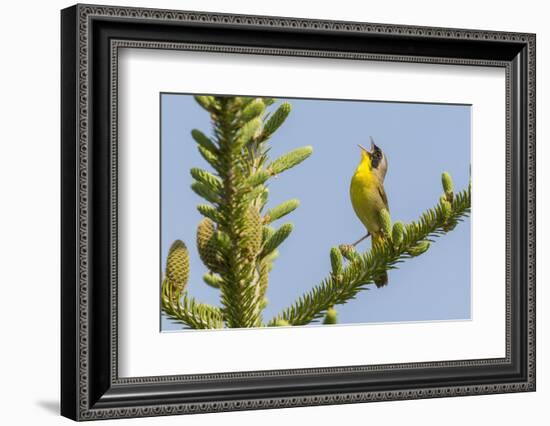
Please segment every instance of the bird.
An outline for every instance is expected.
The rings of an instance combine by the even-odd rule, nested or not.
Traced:
[[[372,247],[384,241],[385,237],[382,227],[381,216],[381,212],[384,208],[389,212],[389,208],[387,196],[384,187],[384,182],[388,167],[388,161],[386,156],[383,152],[375,143],[372,137],[370,137],[371,147],[370,151],[360,145],[361,153],[361,160],[351,179],[350,188],[350,196],[352,205],[356,214],[359,219],[367,229],[367,234],[352,245],[355,246],[370,236],[372,237]],[[387,272],[385,272],[375,279],[375,283],[377,287],[381,287],[387,284],[388,280]]]

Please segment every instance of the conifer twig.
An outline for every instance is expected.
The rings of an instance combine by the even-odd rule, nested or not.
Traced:
[[[223,318],[220,309],[211,305],[196,302],[194,298],[184,294],[182,299],[176,300],[170,292],[170,286],[163,282],[163,289],[161,301],[163,312],[172,320],[184,324],[193,329],[218,329],[224,327]]]
[[[219,290],[221,309],[197,303],[185,294],[181,303],[174,303],[174,296],[163,303],[162,309],[171,317],[192,327],[201,328],[217,327],[225,325],[230,328],[262,327],[261,313],[267,302],[265,295],[268,283],[268,276],[279,245],[288,237],[292,230],[292,224],[284,224],[276,231],[271,232],[270,223],[290,213],[299,206],[298,200],[290,200],[270,210],[266,214],[263,210],[267,202],[267,180],[299,164],[311,154],[312,148],[308,146],[295,149],[266,165],[269,160],[267,142],[285,121],[291,110],[290,103],[282,103],[272,114],[264,112],[274,101],[268,98],[250,98],[227,96],[194,96],[197,103],[210,114],[212,125],[212,135],[208,136],[196,128],[191,133],[203,158],[213,169],[209,170],[194,167],[190,171],[193,181],[191,189],[209,203],[198,205],[198,210],[205,217],[199,224],[197,230],[197,248],[201,259],[210,272],[203,277],[206,284]],[[181,260],[174,257],[167,262],[172,266],[181,264]],[[175,300],[180,300],[183,293],[182,289],[180,294],[176,295]],[[177,288],[186,288],[184,283]]]
[[[400,222],[397,229],[403,233],[398,245],[390,239],[357,257],[336,276],[332,274],[326,278],[317,286],[300,297],[295,303],[269,322],[269,325],[274,325],[282,320],[292,325],[304,325],[324,316],[329,309],[336,305],[345,303],[355,298],[358,293],[374,282],[375,277],[386,270],[394,268],[396,264],[405,259],[417,256],[426,251],[429,247],[430,238],[445,234],[455,227],[458,222],[470,214],[470,187],[459,193],[455,194],[449,212],[446,198],[442,199],[438,205],[422,214],[419,220],[403,226]]]

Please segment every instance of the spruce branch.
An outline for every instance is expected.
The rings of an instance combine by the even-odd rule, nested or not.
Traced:
[[[266,241],[263,247],[261,257],[265,257],[271,253],[289,236],[293,229],[293,225],[290,223],[286,223],[274,232]]]
[[[272,171],[264,168],[269,150],[265,142],[282,123],[290,110],[290,105],[284,104],[268,119],[265,110],[272,103],[271,99],[232,97],[220,97],[198,96],[196,101],[211,114],[214,135],[210,138],[197,130],[192,133],[193,138],[197,141],[201,155],[214,168],[213,172],[194,168],[191,173],[195,181],[192,185],[193,190],[211,204],[199,205],[198,209],[206,219],[200,223],[197,235],[197,245],[201,259],[212,273],[204,276],[206,284],[219,288],[222,307],[221,312],[228,327],[251,327],[261,325],[261,312],[265,305],[265,292],[273,260],[262,248],[271,243],[271,253],[286,235],[273,233],[277,240],[266,241],[264,237],[264,223],[262,211],[268,200],[267,180],[273,175]]]
[[[239,131],[239,135],[236,141],[234,148],[235,150],[239,150],[243,148],[246,144],[250,142],[262,126],[262,120],[259,118],[254,118],[243,125]]]
[[[219,275],[212,273],[208,273],[203,275],[203,281],[212,288],[219,289],[222,284],[223,284],[223,280]]]
[[[292,199],[284,202],[280,204],[273,208],[269,209],[264,217],[264,223],[268,224],[273,222],[285,216],[295,210],[299,205],[299,199]]]
[[[250,186],[251,187],[256,187],[260,185],[263,185],[271,176],[269,173],[264,170],[259,170],[253,174],[247,179],[246,184]]]
[[[420,255],[429,249],[429,239],[447,233],[450,225],[455,225],[470,213],[470,187],[459,193],[454,195],[450,215],[445,212],[441,202],[421,215],[419,219],[404,226],[402,239],[401,243],[397,245],[389,239],[383,243],[375,245],[372,249],[352,260],[348,266],[343,269],[340,281],[331,274],[310,291],[301,296],[295,303],[269,322],[272,326],[282,319],[292,325],[305,325],[321,317],[332,307],[339,304],[343,304],[352,299],[361,291],[367,289],[367,285],[372,284],[375,278],[388,269],[393,269],[397,263],[405,259]],[[354,252],[344,245],[343,256]]]
[[[197,168],[192,168],[190,171],[191,176],[197,181],[208,187],[209,191],[219,196],[222,189],[223,184],[219,177],[215,176],[209,172],[205,170]]]
[[[216,170],[219,171],[220,167],[220,165],[218,162],[218,158],[216,154],[208,149],[201,145],[199,145],[198,148],[199,152],[204,159]]]
[[[284,122],[287,118],[291,110],[291,105],[288,103],[283,103],[273,114],[266,123],[262,135],[265,140],[272,135]]]
[[[191,132],[193,139],[197,142],[199,146],[208,151],[212,154],[214,155],[217,153],[217,149],[214,143],[203,133],[199,130],[195,129]]]
[[[218,111],[219,109],[219,105],[216,100],[217,99],[213,96],[195,96],[195,99],[198,104],[203,108],[208,111],[214,113]]]
[[[251,327],[260,325],[261,321],[259,305],[259,288],[254,260],[254,247],[250,247],[243,241],[254,242],[252,219],[248,217],[252,201],[243,187],[244,181],[249,177],[251,168],[243,146],[250,140],[260,123],[255,119],[255,124],[241,124],[237,119],[242,103],[240,98],[220,98],[221,111],[219,115],[213,122],[220,152],[219,159],[219,175],[223,183],[222,197],[218,208],[224,219],[219,225],[219,229],[227,236],[228,249],[223,252],[224,265],[217,271],[225,282],[220,287],[223,316],[229,327]]]
[[[216,223],[220,223],[223,219],[220,215],[217,209],[213,206],[209,204],[199,204],[198,206],[197,204],[197,209],[202,215]]]
[[[196,300],[184,293],[182,300],[176,300],[170,291],[170,287],[165,280],[162,287],[161,306],[163,312],[172,320],[183,324],[194,329],[218,329],[224,327],[223,318],[220,309],[211,305],[196,302]]]
[[[243,109],[241,115],[241,120],[245,121],[245,122],[253,119],[261,115],[265,110],[266,105],[264,103],[262,99],[257,98],[252,100],[248,103],[246,105]]]
[[[276,175],[295,166],[299,164],[310,156],[313,151],[313,147],[309,146],[298,148],[288,153],[283,155],[275,160],[269,165],[268,165],[267,169],[272,175]]]
[[[220,203],[220,197],[213,188],[209,185],[202,182],[197,181],[191,184],[191,188],[196,194],[208,201],[214,204]]]

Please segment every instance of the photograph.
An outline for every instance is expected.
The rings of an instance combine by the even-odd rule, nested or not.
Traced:
[[[292,98],[247,95],[175,93],[160,93],[160,239],[159,282],[149,284],[160,288],[160,332],[208,329],[319,326],[431,321],[471,321],[471,108],[469,104],[424,103],[366,100]]]

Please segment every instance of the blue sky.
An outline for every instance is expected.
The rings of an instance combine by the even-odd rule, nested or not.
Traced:
[[[354,214],[349,197],[349,182],[360,159],[358,144],[368,145],[370,135],[387,155],[389,165],[385,183],[392,219],[406,222],[417,219],[422,212],[436,204],[442,192],[440,175],[445,170],[452,175],[457,191],[466,187],[469,179],[471,120],[470,106],[405,103],[295,99],[281,99],[271,109],[284,100],[292,103],[292,111],[285,123],[270,140],[272,158],[304,145],[312,145],[315,151],[307,161],[271,180],[269,207],[291,198],[300,198],[301,207],[275,224],[292,222],[295,230],[280,248],[280,255],[274,264],[267,295],[269,303],[264,312],[264,320],[268,320],[326,277],[330,271],[329,249],[334,246],[355,241],[366,233],[364,227]],[[398,270],[389,271],[389,286],[359,293],[356,299],[337,307],[339,323],[356,323],[449,320],[469,319],[471,314],[470,287],[470,220],[466,219],[450,233],[438,239],[425,254],[401,264]],[[196,227],[201,218],[195,207],[204,201],[190,190],[192,179],[188,171],[193,167],[209,168],[198,152],[189,132],[196,127],[209,136],[211,128],[208,114],[197,105],[192,96],[180,94],[161,94],[161,144],[162,148],[161,205],[161,264],[163,269],[168,249],[175,238],[183,240],[190,249],[191,274],[188,290],[198,300],[219,306],[219,292],[203,283],[202,276],[206,270],[199,258],[194,244]],[[175,324],[162,316],[161,330],[181,329],[181,325]],[[357,248],[364,250],[371,246],[368,239]]]

